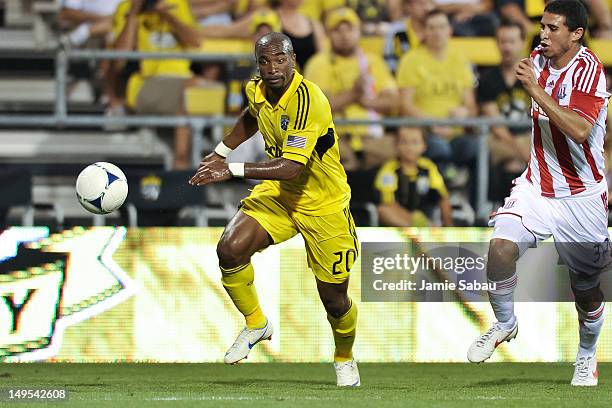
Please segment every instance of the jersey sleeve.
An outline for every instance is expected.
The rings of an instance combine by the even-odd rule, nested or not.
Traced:
[[[125,26],[126,22],[126,16],[129,11],[131,7],[131,1],[122,1],[118,6],[113,16],[112,33],[112,41],[116,41],[123,30]]]
[[[430,187],[438,192],[438,193],[441,198],[445,198],[449,196],[449,194],[444,182],[444,180],[436,165],[432,161],[429,171],[430,183]]]
[[[327,99],[320,90],[302,83],[298,88],[288,107],[289,120],[290,120],[282,149],[284,158],[304,164],[308,162],[320,137],[324,136],[334,138],[334,139],[321,141],[324,143],[328,143],[330,148],[335,142],[335,134],[329,132],[329,127],[332,122],[331,108]]]
[[[377,204],[390,204],[396,202],[395,196],[398,186],[397,177],[394,171],[394,167],[392,163],[388,162],[380,168],[374,180],[374,194]]]
[[[589,60],[583,60],[578,67],[574,76],[572,86],[572,91],[569,104],[569,109],[573,110],[592,124],[596,123],[600,111],[609,95],[606,89],[606,80],[604,71],[601,63]]]

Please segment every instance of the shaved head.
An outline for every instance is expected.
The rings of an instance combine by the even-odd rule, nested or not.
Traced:
[[[288,57],[292,56],[294,52],[292,43],[289,37],[282,33],[278,32],[272,32],[265,35],[259,39],[256,43],[255,50],[255,54],[256,58],[258,58],[263,48],[274,47],[283,51]]]
[[[258,40],[255,46],[255,55],[260,76],[267,88],[271,90],[279,97],[287,89],[293,78],[293,70],[296,64],[295,55],[291,41],[286,35],[278,32],[272,32],[265,35]]]

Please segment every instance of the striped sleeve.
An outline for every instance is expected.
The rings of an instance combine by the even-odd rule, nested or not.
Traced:
[[[569,104],[569,108],[573,110],[592,124],[596,122],[600,111],[609,95],[606,89],[606,81],[604,69],[602,64],[592,52],[588,51],[583,51],[581,58],[572,78],[572,91]]]
[[[291,100],[288,108],[288,112],[290,119],[290,123],[284,143],[283,148],[283,157],[304,164],[308,162],[317,143],[318,139],[328,133],[328,128],[332,122],[331,108],[327,99],[319,88],[311,83],[310,87],[306,82],[302,82],[299,86]],[[336,137],[333,133],[329,137]]]

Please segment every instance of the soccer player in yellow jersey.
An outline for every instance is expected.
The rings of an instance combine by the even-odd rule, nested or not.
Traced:
[[[196,173],[190,181],[191,185],[203,185],[236,177],[263,180],[242,203],[241,208],[227,226],[217,247],[223,285],[237,308],[245,316],[246,326],[225,355],[225,362],[231,364],[246,358],[253,345],[272,336],[273,326],[261,310],[253,283],[254,272],[250,257],[256,252],[301,233],[305,241],[308,263],[315,275],[318,292],[328,315],[335,341],[334,365],[339,386],[360,386],[360,377],[352,352],[356,329],[357,310],[347,293],[349,272],[358,255],[359,246],[352,217],[349,209],[350,191],[344,170],[340,163],[338,140],[328,100],[318,86],[306,80],[295,70],[296,58],[290,39],[282,33],[272,32],[256,42],[255,55],[261,77],[250,81],[246,88],[249,105],[242,113],[234,127],[214,151],[202,161]],[[263,134],[269,161],[261,163],[225,163],[225,156],[255,133],[258,129]]]

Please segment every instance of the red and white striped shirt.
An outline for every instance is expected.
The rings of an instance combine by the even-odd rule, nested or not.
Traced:
[[[585,195],[601,192],[605,185],[603,147],[606,130],[607,104],[610,95],[607,91],[605,75],[602,63],[592,51],[583,46],[576,55],[564,68],[557,70],[550,66],[550,61],[542,55],[539,45],[531,54],[539,84],[559,105],[571,109],[594,125],[585,143],[578,144],[561,132],[555,124],[550,122],[545,112],[532,99],[532,107],[531,111],[533,123],[531,156],[528,167],[521,177],[540,189],[542,196],[560,198],[578,194]]]

